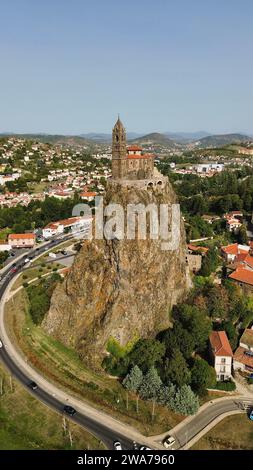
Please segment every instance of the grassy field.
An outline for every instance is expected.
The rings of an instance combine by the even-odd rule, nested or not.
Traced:
[[[31,281],[33,279],[48,273],[52,273],[54,268],[64,268],[64,266],[59,264],[59,263],[54,262],[46,264],[44,265],[46,266],[40,266],[44,263],[40,260],[41,262],[39,267],[34,268],[26,269],[16,280],[12,286],[11,291],[15,291],[18,288],[23,285],[23,283]]]
[[[161,406],[157,406],[154,420],[152,422],[152,404],[139,400],[139,413],[136,412],[136,396],[129,394],[128,398],[126,392],[117,380],[101,374],[96,373],[86,368],[74,351],[67,348],[57,341],[46,335],[40,326],[35,326],[31,320],[28,310],[28,303],[26,291],[22,289],[11,299],[6,303],[6,325],[10,338],[18,347],[21,353],[28,358],[28,362],[50,380],[66,391],[70,391],[73,396],[84,399],[96,407],[135,427],[147,435],[157,434],[168,431],[184,418]]]
[[[66,449],[103,449],[103,444],[90,434],[79,426],[68,420],[63,421],[62,416],[47,407],[34,398],[20,385],[12,379],[6,369],[0,364],[0,380],[1,384],[0,393],[0,450],[21,450],[48,449],[53,450]]]
[[[231,416],[226,418],[218,424],[194,445],[191,449],[192,450],[253,450],[253,422],[244,414]]]

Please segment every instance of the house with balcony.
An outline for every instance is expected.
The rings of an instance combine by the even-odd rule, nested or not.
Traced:
[[[217,381],[222,381],[229,380],[232,375],[232,369],[233,353],[228,339],[225,331],[212,331],[209,337],[209,350],[212,364],[215,369],[216,373]]]

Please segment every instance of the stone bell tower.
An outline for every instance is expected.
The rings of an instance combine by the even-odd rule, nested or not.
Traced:
[[[123,178],[126,174],[126,161],[127,157],[126,142],[126,132],[124,127],[118,116],[118,119],[113,129],[112,134],[112,179],[119,179]]]

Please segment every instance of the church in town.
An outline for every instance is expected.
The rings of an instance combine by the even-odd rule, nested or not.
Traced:
[[[141,147],[135,144],[127,146],[126,141],[126,131],[119,117],[112,131],[112,180],[122,184],[128,184],[136,186],[144,186],[151,187],[164,185],[167,178],[163,177],[154,166],[154,155],[150,153],[144,153]]]

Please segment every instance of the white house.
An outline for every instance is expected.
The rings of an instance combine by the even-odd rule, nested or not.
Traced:
[[[35,234],[33,233],[25,233],[21,234],[9,234],[8,238],[8,242],[12,249],[13,248],[33,248],[35,245]]]
[[[74,232],[77,232],[82,231],[89,228],[91,223],[92,223],[92,216],[86,216],[84,217],[74,217],[50,223],[42,230],[42,234],[45,239],[49,238],[55,235],[57,235],[63,233],[65,229],[70,229]]]
[[[4,241],[0,241],[0,252],[6,251],[10,251],[12,247],[11,246],[10,244]]]
[[[237,233],[239,229],[242,225],[242,224],[238,219],[232,218],[227,220],[226,225],[229,232],[232,232]]]
[[[93,201],[95,197],[98,194],[95,192],[83,192],[80,194],[80,198],[83,200],[85,200],[89,202]]]
[[[209,349],[212,362],[216,372],[217,380],[222,381],[230,379],[232,372],[232,365],[233,353],[225,331],[212,331],[209,337]]]

